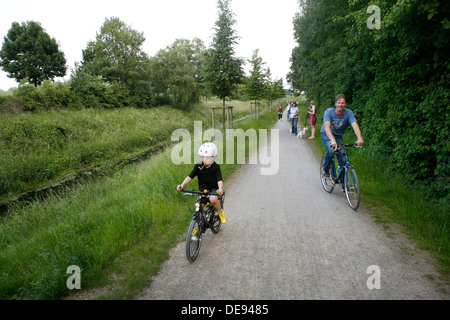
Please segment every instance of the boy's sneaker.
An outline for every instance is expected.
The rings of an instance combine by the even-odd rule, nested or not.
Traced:
[[[222,210],[220,214],[219,212],[219,217],[222,224],[225,224],[227,221],[226,215],[225,214],[223,210]]]
[[[323,172],[323,176],[327,178],[331,177],[330,176],[329,170],[324,170]]]

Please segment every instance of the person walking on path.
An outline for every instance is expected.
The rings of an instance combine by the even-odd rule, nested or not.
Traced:
[[[308,107],[309,111],[308,112],[309,116],[308,123],[310,124],[311,128],[311,136],[308,138],[310,139],[314,139],[316,130],[315,129],[316,120],[316,116],[315,114],[317,109],[314,103],[314,101],[311,101],[310,104],[311,107]]]
[[[287,105],[287,121],[290,122],[290,114],[292,106],[292,104],[290,100]]]
[[[296,135],[295,136],[298,134],[297,125],[299,118],[299,110],[296,102],[294,102],[290,112],[291,116],[292,132],[291,130],[292,135]]]
[[[278,119],[279,121],[283,119],[282,118],[283,108],[281,102],[277,110],[278,115]]]

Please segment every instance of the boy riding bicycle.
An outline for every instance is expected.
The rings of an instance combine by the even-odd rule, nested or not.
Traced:
[[[182,191],[185,186],[197,176],[199,189],[200,191],[207,190],[210,192],[216,192],[219,196],[223,196],[223,183],[220,165],[215,162],[218,153],[216,145],[213,143],[204,143],[199,149],[198,153],[202,158],[202,162],[197,163],[190,174],[185,179],[182,184],[177,186],[177,191]],[[223,225],[227,221],[225,213],[221,207],[220,202],[217,196],[211,196],[210,198],[211,204],[213,204],[219,214],[219,217]]]

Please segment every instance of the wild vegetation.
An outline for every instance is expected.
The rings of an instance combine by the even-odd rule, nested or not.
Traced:
[[[212,127],[212,120],[210,107],[222,105],[220,101],[215,99],[197,105],[186,111],[167,106],[149,109],[125,108],[112,109],[98,108],[85,108],[78,110],[58,108],[42,112],[26,112],[10,113],[0,117],[0,194],[0,198],[34,189],[45,183],[62,178],[65,174],[72,174],[91,169],[96,166],[107,166],[170,140],[173,130],[180,128],[192,129],[195,120],[201,120],[205,126]],[[250,115],[249,104],[235,100],[232,104],[234,120]],[[216,126],[222,122],[222,111],[216,115]]]

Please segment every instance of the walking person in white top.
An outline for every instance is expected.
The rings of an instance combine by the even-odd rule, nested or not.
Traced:
[[[290,113],[292,127],[291,134],[295,136],[298,134],[297,125],[299,118],[299,110],[296,102],[294,102]]]

